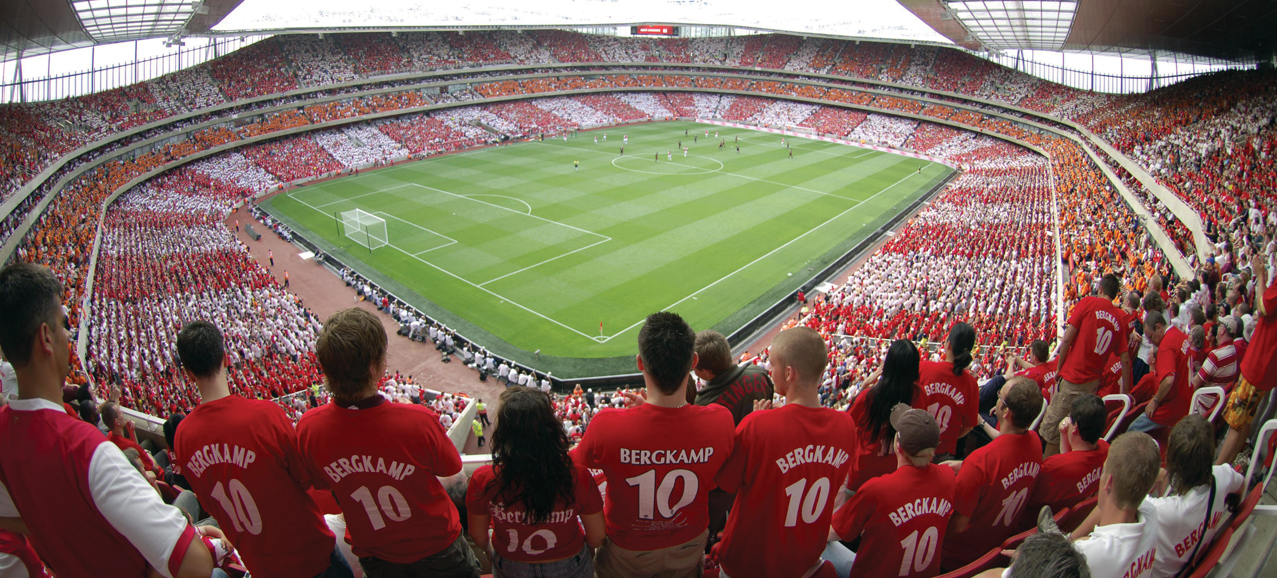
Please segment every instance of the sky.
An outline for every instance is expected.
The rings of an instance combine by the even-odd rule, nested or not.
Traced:
[[[419,0],[378,0],[374,3],[353,3],[348,0],[246,0],[217,26],[214,30],[241,30],[323,26],[421,26],[498,24],[521,25],[561,25],[629,22],[663,22],[697,24],[718,24],[850,36],[949,42],[894,0],[468,0],[464,2],[423,2]]]

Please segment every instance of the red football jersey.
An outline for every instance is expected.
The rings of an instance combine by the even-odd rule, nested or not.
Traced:
[[[607,482],[604,511],[608,538],[622,548],[637,551],[648,551],[686,543],[695,538],[708,527],[708,492],[713,484],[713,478],[732,451],[734,428],[731,412],[719,405],[667,408],[648,403],[632,409],[600,411],[592,420],[582,440],[571,454],[578,464],[603,470]]]
[[[973,453],[964,461],[958,476],[954,497],[955,513],[970,517],[968,528],[959,534],[948,536],[944,542],[942,566],[946,572],[961,567],[998,546],[1013,533],[1018,519],[1033,489],[1042,464],[1042,445],[1037,434],[1031,431],[1024,434],[1004,434]]]
[[[175,435],[174,451],[183,473],[198,497],[202,508],[220,522],[223,531],[234,545],[251,572],[271,576],[311,577],[323,572],[329,565],[335,538],[306,490],[312,483],[311,474],[297,448],[296,431],[282,409],[272,402],[252,400],[233,395],[201,404],[182,422]]]
[[[306,412],[297,425],[300,449],[312,471],[316,487],[332,490],[345,516],[353,552],[360,557],[374,557],[394,563],[406,564],[433,555],[451,544],[462,533],[458,512],[436,476],[447,477],[461,471],[461,458],[433,411],[418,405],[380,402],[366,409],[349,409],[331,403]]]
[[[867,389],[856,398],[849,410],[856,429],[857,438],[857,455],[856,466],[849,476],[847,487],[855,492],[867,480],[894,472],[897,465],[897,460],[891,445],[893,441],[890,436],[880,439],[874,439],[876,432],[869,427],[869,397]],[[919,409],[925,409],[926,397],[919,386],[915,385],[912,400],[912,406]]]
[[[514,561],[532,563],[560,560],[577,554],[586,543],[579,516],[599,513],[603,508],[603,499],[588,469],[580,465],[575,466],[575,502],[570,504],[559,501],[548,521],[532,526],[524,522],[524,506],[520,503],[508,509],[498,496],[495,474],[492,465],[485,465],[476,470],[470,479],[466,501],[468,512],[488,512],[492,521],[494,551],[503,558]]]
[[[1088,296],[1078,302],[1067,322],[1078,329],[1077,335],[1060,370],[1060,377],[1074,384],[1083,384],[1100,378],[1110,354],[1120,354],[1127,351],[1128,343],[1127,323],[1129,315],[1114,307],[1110,301],[1100,297]]]
[[[1044,397],[1049,401],[1054,392],[1055,380],[1057,373],[1057,359],[1052,359],[1034,367],[1017,372],[1015,376],[1027,377],[1035,382],[1043,393]]]
[[[1109,443],[1100,438],[1094,451],[1073,451],[1052,456],[1044,461],[1039,475],[1029,498],[1028,505],[1020,515],[1020,526],[1016,531],[1023,531],[1036,525],[1038,514],[1043,506],[1051,506],[1055,514],[1066,508],[1070,508],[1095,494],[1097,489],[1100,472],[1108,454]]]
[[[913,405],[926,410],[936,419],[941,431],[941,439],[936,451],[937,455],[957,453],[956,445],[962,429],[975,427],[979,422],[979,389],[976,380],[966,369],[956,377],[953,372],[954,365],[950,362],[940,362],[922,361],[920,365],[920,377],[918,382],[925,397],[924,405],[920,406],[916,399]]]
[[[1121,358],[1116,355],[1111,355],[1102,374],[1100,386],[1095,394],[1101,397],[1120,393],[1120,385],[1123,368]]]
[[[835,496],[849,472],[854,469],[857,444],[854,423],[849,414],[826,408],[816,408],[790,404],[777,409],[751,413],[736,429],[734,450],[716,478],[719,488],[736,495],[719,549],[722,568],[731,576],[777,576],[799,574],[818,563],[825,547]],[[768,548],[758,548],[758,536],[768,536]]]
[[[928,578],[939,575],[941,558],[938,554],[944,541],[948,522],[954,510],[955,475],[950,467],[943,465],[930,465],[925,468],[905,466],[888,475],[868,481],[833,517],[832,528],[844,541],[861,537],[860,554],[853,565],[852,573],[857,576],[900,576]]]
[[[1189,413],[1193,391],[1190,380],[1189,359],[1189,341],[1186,334],[1178,328],[1171,326],[1166,331],[1158,348],[1155,368],[1157,387],[1168,377],[1173,376],[1173,384],[1168,394],[1163,398],[1149,418],[1157,424],[1171,427]]]

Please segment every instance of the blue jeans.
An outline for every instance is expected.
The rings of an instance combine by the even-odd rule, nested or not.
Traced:
[[[338,547],[334,547],[334,549],[330,556],[330,565],[327,570],[315,576],[315,578],[354,578],[353,571]]]
[[[587,544],[578,554],[562,560],[546,563],[531,563],[512,561],[503,558],[495,551],[491,561],[494,578],[590,578],[594,576],[594,567],[593,556]]]
[[[1149,432],[1165,426],[1158,424],[1152,420],[1145,414],[1139,416],[1129,427],[1127,431],[1130,432]]]

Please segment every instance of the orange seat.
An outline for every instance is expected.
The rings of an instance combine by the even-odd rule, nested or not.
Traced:
[[[1010,562],[1001,555],[1001,548],[995,548],[974,561],[962,567],[947,573],[942,574],[937,578],[970,578],[984,571],[998,566],[1000,560],[1004,565]]]

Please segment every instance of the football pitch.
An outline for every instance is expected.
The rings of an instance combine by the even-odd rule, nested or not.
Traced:
[[[578,136],[500,146],[424,160],[297,188],[265,200],[262,206],[316,244],[414,306],[501,355],[567,377],[635,372],[636,335],[646,314],[662,310],[678,311],[696,330],[715,328],[727,335],[800,286],[949,175],[950,167],[904,156],[801,138],[785,137],[789,148],[781,147],[781,135],[687,122],[664,122],[579,132]],[[389,245],[370,250],[343,235],[337,214],[358,208],[385,220]],[[680,142],[689,148],[686,158],[677,148]]]

